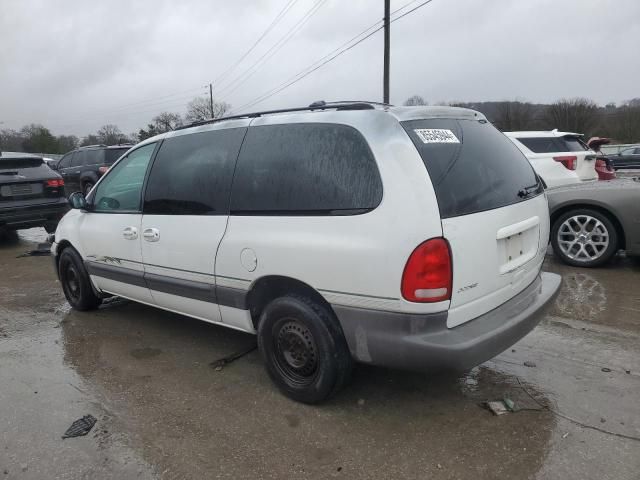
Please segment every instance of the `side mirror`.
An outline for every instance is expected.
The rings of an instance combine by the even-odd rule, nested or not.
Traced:
[[[68,201],[69,204],[72,209],[79,209],[83,210],[87,209],[87,202],[84,196],[81,192],[74,192],[69,196]]]
[[[53,170],[58,170],[58,168],[57,163],[53,162],[52,162],[48,164],[49,168],[51,168]]]

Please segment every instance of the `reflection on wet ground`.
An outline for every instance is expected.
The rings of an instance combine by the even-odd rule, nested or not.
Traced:
[[[638,264],[622,257],[604,270],[578,270],[559,265],[549,256],[546,269],[563,273],[565,283],[551,314],[529,336],[499,356],[465,374],[426,375],[358,366],[351,385],[331,402],[315,408],[290,402],[273,388],[255,351],[217,371],[209,363],[232,353],[242,351],[255,341],[251,336],[118,299],[89,314],[68,310],[47,257],[14,258],[40,240],[37,232],[29,232],[30,238],[0,245],[0,296],[0,467],[11,478],[82,478],[287,478],[564,478],[633,479],[640,470],[640,442],[584,428],[579,423],[628,436],[640,437],[640,306],[640,271]],[[72,421],[90,412],[100,420],[89,437],[61,441],[60,435]],[[495,417],[480,404],[507,396],[525,410]],[[539,405],[546,405],[575,421],[555,416]]]

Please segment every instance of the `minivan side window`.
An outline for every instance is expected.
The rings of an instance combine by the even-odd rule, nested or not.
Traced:
[[[231,214],[271,215],[332,215],[364,213],[378,206],[382,198],[382,183],[374,157],[362,134],[352,127],[338,124],[309,123],[257,126],[249,129],[241,150],[234,178],[231,202]]]
[[[228,215],[229,197],[234,166],[247,128],[232,128],[182,135],[165,139],[160,148],[152,166],[145,193],[144,214],[169,215]]]
[[[142,187],[149,162],[153,154],[156,144],[152,142],[133,151],[108,171],[95,190],[92,212],[140,212]]]

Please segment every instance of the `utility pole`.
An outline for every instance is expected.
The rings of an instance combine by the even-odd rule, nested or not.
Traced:
[[[212,87],[212,83],[209,84],[210,102],[210,111],[211,117],[213,120],[214,114],[213,104]]]
[[[390,0],[385,0],[384,11],[384,61],[383,84],[383,103],[389,103],[389,85],[390,77],[389,79],[390,57]]]

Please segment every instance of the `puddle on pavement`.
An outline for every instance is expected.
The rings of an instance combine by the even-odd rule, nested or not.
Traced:
[[[108,414],[109,431],[136,454],[123,447],[122,457],[137,465],[149,464],[168,478],[194,477],[200,472],[213,472],[222,477],[325,477],[339,474],[358,478],[422,478],[440,473],[452,478],[544,478],[575,463],[587,447],[597,459],[598,468],[584,467],[585,476],[619,478],[637,467],[640,451],[635,444],[616,444],[605,435],[562,423],[548,411],[526,411],[495,417],[478,404],[508,396],[517,402],[527,402],[520,381],[539,401],[563,408],[587,423],[599,423],[604,417],[606,428],[632,434],[640,432],[640,417],[636,404],[640,376],[624,373],[626,367],[640,372],[638,341],[640,314],[636,311],[640,295],[626,293],[638,282],[640,269],[625,258],[612,269],[593,271],[570,269],[547,258],[546,270],[563,272],[566,282],[550,317],[514,348],[464,375],[449,374],[429,375],[358,366],[351,385],[328,404],[311,407],[289,401],[273,388],[255,351],[219,371],[210,367],[211,361],[244,350],[254,342],[254,337],[124,300],[112,299],[96,312],[73,312],[63,299],[48,257],[15,259],[15,254],[27,250],[45,234],[37,231],[0,246],[0,260],[7,275],[0,282],[0,293],[6,293],[0,311],[1,366],[10,360],[16,366],[2,371],[13,391],[1,398],[24,403],[24,411],[12,407],[16,418],[34,414],[17,440],[29,452],[28,444],[37,431],[61,430],[58,425],[33,423],[54,406],[56,414],[76,418],[66,408],[91,405]],[[18,377],[28,386],[50,381],[37,395],[23,390]],[[593,331],[583,326],[610,327],[610,332]],[[536,368],[523,367],[524,360],[536,362]],[[614,370],[606,374],[600,370],[605,364]],[[26,362],[27,369],[19,373],[19,362]]]
[[[273,388],[256,351],[218,372],[208,365],[214,359],[246,349],[254,340],[251,336],[130,302],[119,302],[91,314],[70,312],[62,323],[66,362],[99,391],[123,428],[134,427],[133,444],[148,462],[179,477],[214,469],[222,476],[241,477],[252,471],[254,476],[269,475],[284,477],[297,474],[330,475],[338,468],[351,478],[370,478],[373,471],[381,478],[420,477],[441,467],[455,473],[456,478],[476,478],[499,464],[506,477],[531,477],[543,464],[556,419],[547,411],[521,412],[497,418],[479,405],[484,401],[509,395],[518,400],[520,394],[516,378],[482,366],[462,377],[458,374],[424,375],[358,365],[351,385],[328,404],[312,407],[291,402]],[[464,458],[463,468],[457,459]]]

